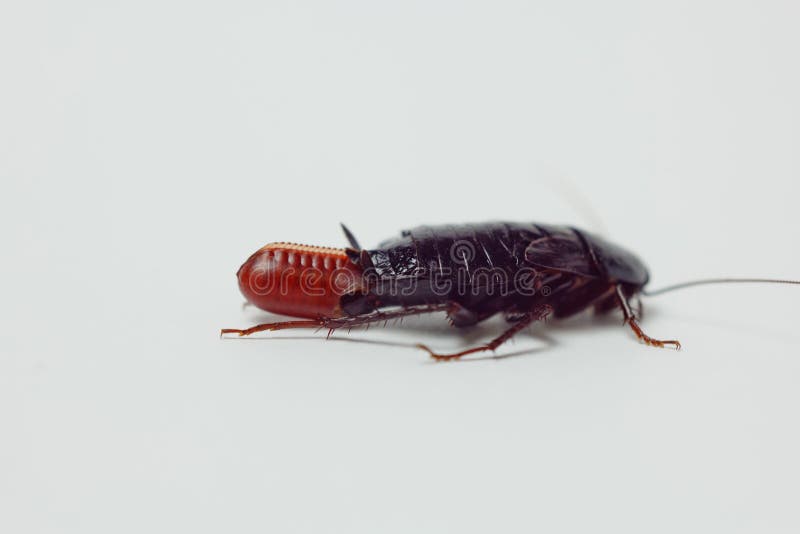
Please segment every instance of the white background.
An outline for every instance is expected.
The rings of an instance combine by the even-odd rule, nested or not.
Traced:
[[[243,327],[272,317],[242,308],[234,274],[247,255],[271,240],[341,246],[339,220],[348,223],[366,247],[416,224],[510,219],[573,224],[598,230],[640,254],[650,267],[654,287],[698,276],[741,275],[799,277],[800,131],[799,5],[793,1],[427,2],[5,2],[0,9],[1,344],[0,369],[0,529],[4,532],[541,532],[797,532],[800,471],[798,290],[791,286],[701,287],[647,300],[644,327],[651,335],[681,339],[684,351],[659,350],[639,345],[617,316],[538,325],[499,352],[512,358],[436,364],[410,345],[421,340],[445,351],[489,339],[502,327],[494,321],[459,336],[439,317],[324,340],[308,331],[298,339],[219,340],[219,327]]]

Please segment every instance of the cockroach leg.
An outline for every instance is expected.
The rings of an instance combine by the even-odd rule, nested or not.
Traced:
[[[652,338],[643,332],[636,319],[632,317],[627,320],[628,323],[638,338],[646,344],[652,346],[663,348],[667,345],[672,345],[677,350],[681,350],[681,343],[677,340],[660,340]]]
[[[275,331],[289,329],[312,328],[316,329],[325,328],[329,330],[328,337],[336,329],[343,327],[353,327],[415,315],[448,310],[448,304],[436,304],[423,306],[409,307],[386,312],[377,312],[361,315],[334,318],[322,317],[316,319],[285,321],[261,324],[245,329],[221,329],[221,335],[230,334],[237,334],[241,336],[248,336],[255,333],[265,331]]]
[[[637,318],[624,294],[620,285],[616,285],[616,292],[624,317],[624,322],[628,324],[639,340],[648,345],[663,348],[670,344],[677,350],[681,350],[681,343],[677,340],[663,340],[655,339],[645,334],[638,322]]]
[[[535,321],[543,319],[552,312],[552,308],[548,305],[543,305],[530,312],[521,315],[516,322],[499,336],[486,344],[461,351],[456,353],[446,354],[440,354],[435,352],[423,344],[417,344],[418,347],[424,350],[434,359],[439,361],[454,360],[470,354],[487,351],[495,351],[498,347]]]

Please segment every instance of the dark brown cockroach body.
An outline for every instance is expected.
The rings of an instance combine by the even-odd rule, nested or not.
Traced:
[[[576,228],[530,223],[496,222],[470,225],[424,226],[411,229],[371,250],[361,248],[348,230],[343,228],[351,246],[345,250],[280,243],[268,245],[251,256],[238,273],[240,287],[247,300],[263,309],[307,319],[264,324],[244,330],[226,329],[221,332],[241,335],[292,328],[327,328],[331,330],[435,311],[445,311],[452,324],[458,327],[471,326],[500,312],[512,324],[503,334],[487,344],[452,354],[439,355],[421,345],[436,359],[449,359],[484,350],[493,350],[533,322],[551,315],[561,319],[593,307],[599,314],[618,308],[639,339],[650,345],[681,347],[677,340],[656,340],[643,333],[628,302],[647,284],[649,276],[644,264],[630,252],[597,236]]]

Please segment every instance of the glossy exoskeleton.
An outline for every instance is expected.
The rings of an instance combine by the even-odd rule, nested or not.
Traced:
[[[374,249],[362,249],[347,228],[343,227],[351,246],[345,250],[283,243],[269,244],[252,255],[238,271],[239,287],[249,302],[266,310],[306,319],[263,324],[244,330],[226,329],[221,332],[241,335],[292,328],[326,328],[331,330],[442,310],[455,327],[470,326],[501,312],[511,324],[507,330],[487,344],[450,354],[438,354],[423,346],[436,359],[450,359],[481,351],[493,350],[533,322],[551,315],[561,319],[593,307],[599,314],[620,308],[625,320],[640,340],[652,346],[681,348],[677,340],[656,340],[642,332],[629,301],[648,283],[648,270],[634,254],[600,237],[572,227],[527,223],[492,222],[481,224],[422,226],[404,232]]]

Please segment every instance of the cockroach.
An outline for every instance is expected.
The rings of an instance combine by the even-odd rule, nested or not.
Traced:
[[[696,280],[650,292],[644,291],[650,275],[642,261],[629,251],[594,234],[573,227],[528,223],[492,222],[481,224],[422,226],[408,230],[372,249],[363,249],[348,228],[341,225],[350,247],[338,249],[281,242],[268,244],[250,256],[237,273],[240,290],[248,302],[264,310],[300,319],[267,323],[244,329],[222,329],[221,334],[249,335],[257,332],[304,328],[324,328],[330,334],[335,330],[443,310],[453,327],[467,327],[502,313],[511,326],[488,343],[449,354],[440,354],[423,345],[417,345],[438,360],[448,360],[483,351],[492,351],[534,322],[548,317],[565,318],[591,308],[600,314],[620,309],[625,322],[641,342],[651,346],[681,348],[679,340],[652,338],[643,331],[631,300],[641,294],[652,295],[700,284],[736,282],[758,282],[800,284],[800,281],[744,278],[727,278]]]

